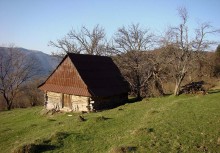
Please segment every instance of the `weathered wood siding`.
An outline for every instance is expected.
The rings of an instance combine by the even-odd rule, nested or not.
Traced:
[[[72,110],[75,111],[88,111],[88,107],[87,107],[89,104],[90,98],[89,97],[77,96],[72,95],[71,101],[72,103]]]
[[[76,68],[71,61],[71,60],[68,56],[57,68],[53,74],[52,74],[41,88],[46,91],[50,91],[62,93],[66,93],[66,94],[90,96],[90,94],[87,88],[87,86],[82,79],[79,74]]]
[[[88,111],[88,106],[90,101],[90,97],[78,96],[66,94],[51,92],[47,92],[47,95],[48,99],[46,108],[49,109],[54,109],[66,111]]]
[[[60,93],[51,92],[47,92],[48,99],[47,108],[48,109],[55,109],[65,111],[75,111],[77,112],[82,111],[86,111],[99,110],[113,108],[123,104],[128,101],[128,97],[127,93],[115,96],[109,97],[95,97],[89,98],[91,97],[78,96]]]
[[[62,109],[62,94],[60,93],[51,92],[47,92],[47,95],[48,99],[46,108],[49,109],[58,109],[58,111],[61,107]]]

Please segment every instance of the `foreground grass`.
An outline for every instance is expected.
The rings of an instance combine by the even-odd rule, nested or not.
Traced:
[[[16,151],[21,152],[25,147],[33,152],[74,152],[78,153],[97,152],[115,152],[117,153],[125,151],[130,152],[214,152],[220,152],[220,93],[215,93],[203,96],[188,96],[155,98],[144,100],[140,102],[127,104],[114,109],[96,113],[83,114],[86,121],[79,121],[79,114],[73,113],[66,113],[51,115],[41,115],[42,106],[28,109],[18,109],[11,111],[0,112],[0,152],[4,153]],[[24,146],[19,151],[19,146]]]

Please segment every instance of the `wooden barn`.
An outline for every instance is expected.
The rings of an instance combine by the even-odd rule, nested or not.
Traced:
[[[99,56],[93,55],[87,55],[68,53],[57,67],[44,83],[39,86],[39,89],[43,90],[45,94],[45,107],[48,109],[54,109],[66,111],[89,111],[105,109],[112,108],[119,105],[123,104],[127,101],[128,97],[128,91],[129,89],[128,84],[122,76],[118,68],[114,63],[110,57]]]

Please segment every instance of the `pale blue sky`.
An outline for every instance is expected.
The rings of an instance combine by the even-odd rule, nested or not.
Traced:
[[[209,21],[215,28],[220,28],[220,0],[107,0],[32,0],[0,0],[0,45],[6,45],[13,42],[16,46],[30,49],[43,51],[49,53],[56,50],[56,48],[48,47],[48,42],[51,40],[55,40],[63,37],[72,28],[78,30],[83,24],[91,29],[94,25],[98,24],[105,28],[108,37],[111,37],[119,27],[133,23],[140,23],[141,26],[150,28],[155,32],[159,33],[163,32],[168,25],[177,25],[179,21],[177,10],[178,7],[185,6],[188,10],[190,18],[189,23],[191,27],[195,27],[196,23],[199,22]],[[219,35],[214,38],[220,42],[220,37]]]

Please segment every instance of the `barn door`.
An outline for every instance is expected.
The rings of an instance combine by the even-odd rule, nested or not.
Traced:
[[[68,94],[64,94],[63,97],[63,107],[67,107],[71,108],[71,96]]]

